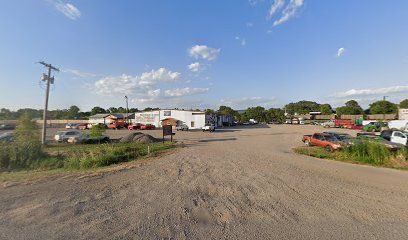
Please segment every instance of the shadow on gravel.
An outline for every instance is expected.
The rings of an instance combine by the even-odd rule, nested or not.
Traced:
[[[222,141],[220,142],[225,141],[233,141],[238,139],[236,138],[215,138],[213,139],[205,139],[197,141],[199,142],[217,142]]]

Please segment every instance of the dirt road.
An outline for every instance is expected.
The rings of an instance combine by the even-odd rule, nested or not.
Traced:
[[[197,132],[177,133],[176,138],[185,142],[187,146],[161,158],[144,162],[136,168],[89,178],[67,177],[26,185],[18,185],[0,189],[0,239],[201,239],[408,239],[408,172],[342,163],[297,155],[290,151],[292,147],[300,144],[300,135],[322,129],[310,126],[272,126],[268,128],[226,130],[212,134]]]

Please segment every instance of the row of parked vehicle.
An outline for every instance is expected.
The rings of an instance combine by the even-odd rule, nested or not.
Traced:
[[[66,131],[59,131],[55,134],[54,139],[54,140],[58,142],[77,143],[93,144],[94,143],[106,143],[110,142],[110,138],[109,137],[104,135],[97,137],[92,137],[88,134],[82,132],[78,130],[68,130]]]
[[[326,149],[326,151],[333,151],[352,145],[357,141],[369,141],[376,142],[385,146],[391,150],[396,150],[400,149],[404,147],[408,147],[408,133],[403,132],[399,131],[389,130],[384,130],[380,135],[376,135],[372,133],[358,133],[356,139],[350,135],[345,133],[335,132],[328,132],[316,133],[312,135],[304,135],[302,139],[305,145],[310,146],[317,146],[322,147]]]

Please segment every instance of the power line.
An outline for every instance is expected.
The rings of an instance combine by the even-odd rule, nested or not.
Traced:
[[[48,105],[49,95],[50,85],[53,84],[54,84],[54,77],[51,77],[51,71],[53,70],[59,72],[59,69],[55,67],[50,64],[43,62],[45,61],[40,61],[39,63],[43,65],[47,68],[48,68],[48,74],[43,74],[41,78],[42,81],[46,82],[46,87],[45,104],[43,114],[43,120],[42,139],[42,144],[44,145],[46,142],[46,129],[47,115]]]

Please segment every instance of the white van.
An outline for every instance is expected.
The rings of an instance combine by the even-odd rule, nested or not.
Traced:
[[[388,125],[389,129],[396,129],[404,131],[408,131],[408,120],[393,120],[389,122],[388,121]]]

